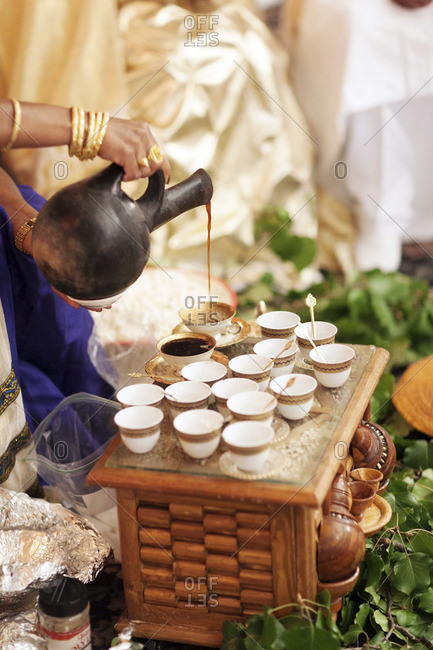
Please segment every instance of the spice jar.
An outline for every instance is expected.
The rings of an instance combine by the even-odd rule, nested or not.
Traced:
[[[39,595],[39,631],[45,636],[49,650],[91,650],[91,636],[88,599],[86,587],[79,580],[65,577],[54,585],[40,590]]]

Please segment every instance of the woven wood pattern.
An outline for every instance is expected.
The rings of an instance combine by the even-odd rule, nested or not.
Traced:
[[[243,615],[260,612],[263,604],[274,606],[271,542],[269,517],[267,513],[237,511],[233,509],[196,506],[189,504],[156,504],[139,502],[137,513],[140,562],[140,573],[144,603],[176,608],[199,609],[204,612]]]

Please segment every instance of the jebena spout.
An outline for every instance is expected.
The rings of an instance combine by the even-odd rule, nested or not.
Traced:
[[[161,207],[158,213],[155,214],[152,224],[149,224],[151,232],[182,213],[200,206],[208,204],[211,200],[213,193],[213,185],[210,177],[204,169],[199,169],[187,179],[170,188],[166,189]],[[146,195],[138,201],[139,205]]]

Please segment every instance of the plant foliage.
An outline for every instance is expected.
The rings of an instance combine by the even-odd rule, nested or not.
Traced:
[[[322,600],[318,616],[312,611],[319,606],[300,600],[291,614],[274,623],[270,621],[278,611],[264,608],[263,613],[249,618],[245,626],[232,622],[225,626],[223,649],[284,649],[333,648],[385,650],[433,648],[433,442],[415,432],[393,408],[391,400],[394,384],[394,375],[387,371],[382,377],[372,398],[372,420],[382,422],[393,438],[397,451],[398,461],[384,496],[392,506],[393,516],[387,527],[377,535],[368,539],[365,558],[360,567],[360,577],[354,591],[345,597],[336,626],[332,621],[326,602]],[[338,328],[338,341],[382,346],[391,352],[390,368],[398,369],[417,359],[433,353],[433,303],[428,296],[429,288],[425,281],[394,273],[386,274],[376,270],[359,275],[349,283],[340,282],[332,275],[324,282],[301,293],[282,294],[274,289],[272,278],[268,273],[254,288],[255,297],[246,293],[240,296],[240,307],[252,306],[254,298],[267,300],[268,309],[291,309],[307,320],[309,316],[305,303],[306,294],[311,292],[317,298],[316,319],[334,322]],[[259,294],[264,287],[266,298]]]

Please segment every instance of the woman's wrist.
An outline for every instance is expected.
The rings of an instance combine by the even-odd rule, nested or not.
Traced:
[[[12,148],[28,148],[69,145],[71,139],[71,114],[70,109],[66,107],[24,102],[20,102],[21,113],[18,133]],[[7,145],[16,124],[13,105],[10,100],[0,100],[0,147]]]

